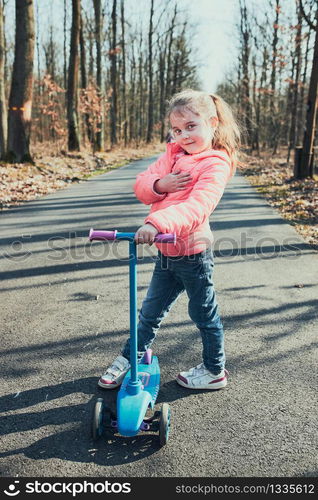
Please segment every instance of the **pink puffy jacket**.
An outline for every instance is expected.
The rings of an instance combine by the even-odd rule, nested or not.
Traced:
[[[145,223],[150,223],[161,233],[177,233],[177,245],[168,244],[155,244],[164,255],[171,256],[189,255],[201,252],[212,245],[213,239],[209,224],[209,217],[222,197],[225,187],[231,175],[231,163],[228,155],[225,151],[211,150],[192,155],[184,154],[184,150],[177,143],[168,143],[166,152],[159,157],[157,161],[150,165],[147,170],[139,174],[134,185],[134,190],[137,198],[143,203],[147,205],[151,204],[150,214],[145,218]],[[154,183],[166,175],[177,170],[184,172],[191,172],[192,179],[185,190],[171,193],[159,194],[154,189]]]

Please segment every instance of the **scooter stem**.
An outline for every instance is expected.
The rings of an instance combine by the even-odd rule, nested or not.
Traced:
[[[137,247],[135,241],[135,233],[129,232],[122,232],[102,230],[95,230],[92,228],[89,233],[89,241],[97,240],[109,240],[107,241],[122,240],[129,240],[129,251],[130,255],[129,262],[130,300],[130,353],[131,375],[130,379],[127,385],[127,390],[128,394],[133,395],[138,394],[142,388],[142,383],[138,376],[138,346],[137,323]],[[176,233],[164,233],[162,234],[157,234],[153,240],[159,243],[169,243],[176,244]]]
[[[131,377],[127,385],[127,392],[130,394],[138,394],[141,390],[141,382],[138,376],[138,371],[137,366],[138,362],[137,358],[138,354],[138,346],[137,323],[137,248],[134,240],[129,240],[129,250],[130,256],[129,261],[130,299],[130,353],[131,373]]]

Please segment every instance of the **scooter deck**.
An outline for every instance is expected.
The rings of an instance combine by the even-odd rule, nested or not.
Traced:
[[[157,356],[152,356],[152,364],[138,364],[138,377],[141,381],[142,385],[141,390],[136,394],[131,395],[127,391],[127,386],[131,377],[131,371],[127,373],[124,379],[117,398],[117,423],[119,433],[124,436],[135,436],[139,431],[146,414],[148,407],[153,408],[159,391],[160,381],[160,370]]]

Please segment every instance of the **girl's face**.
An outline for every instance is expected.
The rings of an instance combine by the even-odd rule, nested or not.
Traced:
[[[195,114],[189,110],[184,110],[170,113],[170,121],[175,141],[189,154],[197,154],[212,148],[212,140],[214,135],[214,131],[217,123],[217,118],[215,117],[209,120],[205,119],[199,115]]]

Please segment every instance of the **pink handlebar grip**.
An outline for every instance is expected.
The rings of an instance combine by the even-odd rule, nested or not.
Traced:
[[[156,235],[154,241],[158,243],[174,243],[172,244],[176,245],[176,233],[160,233]]]
[[[89,234],[89,239],[90,241],[95,240],[102,240],[102,241],[106,240],[113,241],[116,239],[117,231],[118,230],[111,231],[97,230],[93,230],[95,229],[91,228]]]

